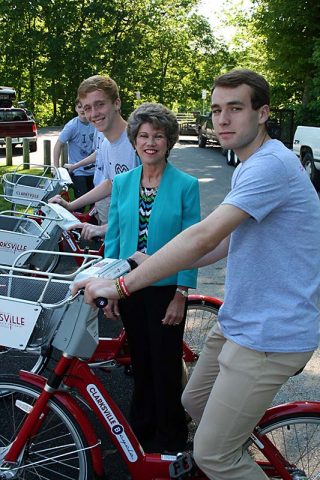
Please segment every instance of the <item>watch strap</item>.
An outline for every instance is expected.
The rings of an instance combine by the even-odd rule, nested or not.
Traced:
[[[186,298],[188,297],[188,291],[184,290],[180,288],[177,288],[176,291],[177,292],[179,293]]]
[[[129,257],[129,258],[126,259],[130,266],[131,271],[132,270],[138,267],[138,263],[133,259]]]

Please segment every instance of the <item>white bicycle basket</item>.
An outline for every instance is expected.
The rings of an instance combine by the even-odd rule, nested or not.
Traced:
[[[38,165],[34,165],[34,168],[41,169],[43,170],[41,175],[35,175],[27,173],[21,173],[23,165],[19,165],[13,172],[4,173],[2,180],[4,193],[7,196],[16,198],[15,204],[20,205],[27,205],[32,201],[34,205],[38,201],[46,202],[50,198],[67,190],[72,183],[68,170],[62,167],[57,168],[52,166],[42,167]]]

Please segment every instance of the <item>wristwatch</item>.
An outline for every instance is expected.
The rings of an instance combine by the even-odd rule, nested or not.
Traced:
[[[188,297],[188,291],[186,290],[180,289],[182,288],[177,288],[176,291],[177,292],[179,293],[186,298]]]
[[[129,257],[130,258],[128,258],[125,260],[129,263],[131,270],[131,271],[136,268],[138,267],[138,263],[133,259]]]

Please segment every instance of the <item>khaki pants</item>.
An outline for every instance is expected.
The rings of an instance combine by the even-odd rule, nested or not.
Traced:
[[[300,353],[267,353],[251,350],[240,346],[226,339],[217,325],[210,333],[193,373],[183,393],[182,402],[186,410],[199,425],[194,440],[194,457],[197,464],[211,480],[262,480],[267,478],[260,468],[242,448],[255,426],[271,403],[279,388],[293,375],[308,362],[314,352]]]
[[[109,197],[104,199],[103,199],[96,202],[95,205],[96,209],[97,209],[99,225],[103,225],[108,223],[109,203],[110,202]]]

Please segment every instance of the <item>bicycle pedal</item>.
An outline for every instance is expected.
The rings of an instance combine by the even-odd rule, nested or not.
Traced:
[[[103,458],[106,458],[108,456],[113,455],[117,453],[117,449],[113,448],[115,449],[109,449],[103,450],[102,454]]]
[[[195,469],[195,463],[193,458],[190,453],[181,453],[183,454],[178,454],[177,459],[171,463],[170,463],[169,467],[169,471],[170,479],[175,479],[179,480],[186,479],[194,473]]]

